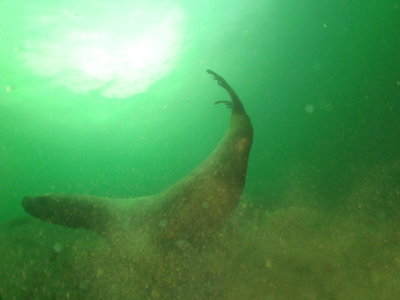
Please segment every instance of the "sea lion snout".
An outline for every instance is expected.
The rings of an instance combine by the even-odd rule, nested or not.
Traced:
[[[37,216],[37,213],[35,207],[38,207],[34,204],[38,202],[36,202],[34,197],[30,197],[26,196],[27,197],[24,197],[22,201],[22,205],[25,210],[25,211],[34,216]]]
[[[47,194],[39,196],[35,197],[29,196],[24,197],[22,201],[22,205],[26,212],[27,212],[31,215],[40,219],[46,219],[50,213],[49,212],[51,209],[55,207],[55,205],[58,201],[58,198],[54,199],[51,194]]]

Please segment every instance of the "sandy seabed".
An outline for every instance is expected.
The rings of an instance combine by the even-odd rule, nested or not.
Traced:
[[[0,224],[0,300],[15,299],[202,299],[325,300],[373,300],[400,299],[400,200],[399,165],[395,164],[388,167],[375,169],[362,177],[334,210],[322,204],[324,199],[306,189],[309,183],[300,179],[294,180],[273,208],[261,207],[255,204],[259,199],[244,198],[235,214],[208,244],[194,246],[184,241],[178,241],[175,247],[167,251],[158,249],[140,237],[130,244],[112,245],[90,231],[65,228],[41,222],[31,217],[23,217]]]

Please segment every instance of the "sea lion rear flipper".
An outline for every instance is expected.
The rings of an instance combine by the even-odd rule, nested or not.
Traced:
[[[109,209],[109,199],[99,197],[83,195],[51,194],[34,197],[25,197],[22,202],[22,205],[29,214],[40,219],[48,222],[70,227],[79,228],[86,228],[101,233],[105,230],[111,216]]]

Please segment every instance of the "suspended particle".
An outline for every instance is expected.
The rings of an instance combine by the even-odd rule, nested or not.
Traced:
[[[307,104],[305,107],[305,112],[310,114],[314,112],[315,110],[314,105],[310,104]]]

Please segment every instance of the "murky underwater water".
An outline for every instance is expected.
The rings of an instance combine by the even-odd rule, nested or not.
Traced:
[[[173,61],[174,66],[146,91],[126,99],[102,99],[102,89],[86,78],[82,85],[90,83],[90,89],[81,94],[57,83],[57,72],[50,68],[43,78],[29,71],[19,56],[34,38],[47,36],[43,27],[25,27],[33,16],[52,23],[58,15],[71,21],[96,12],[96,1],[88,2],[90,14],[83,11],[74,16],[46,1],[32,10],[27,3],[0,5],[0,135],[0,299],[261,299],[265,300],[308,299],[400,299],[400,238],[399,234],[400,192],[399,174],[400,126],[399,18],[400,6],[394,1],[367,1],[361,5],[340,0],[331,3],[307,1],[245,1],[198,2],[182,1],[184,32],[182,51]],[[209,67],[216,70],[227,79],[239,94],[253,123],[255,135],[244,196],[234,214],[210,240],[198,246],[181,240],[167,251],[154,246],[144,234],[131,241],[112,244],[95,233],[48,224],[28,216],[20,206],[23,196],[50,193],[80,193],[119,197],[139,196],[158,192],[186,175],[212,151],[226,128],[229,112],[224,108],[212,104],[227,98],[203,72]]]

